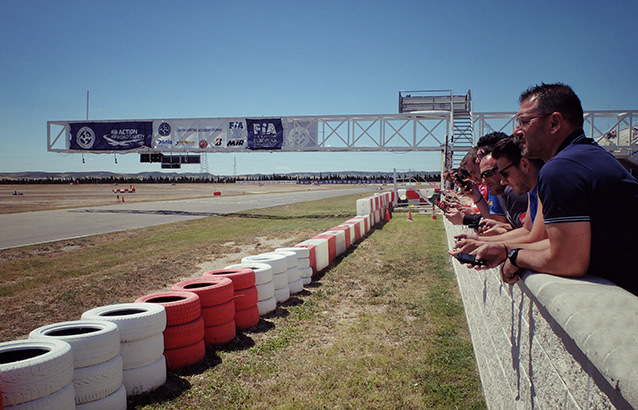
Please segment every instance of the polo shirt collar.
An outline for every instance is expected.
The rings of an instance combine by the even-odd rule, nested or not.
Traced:
[[[575,142],[580,139],[585,137],[585,134],[583,129],[577,129],[567,136],[558,149],[556,153],[557,154],[569,145]]]

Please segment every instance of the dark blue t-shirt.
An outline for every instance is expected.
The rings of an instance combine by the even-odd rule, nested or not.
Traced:
[[[569,143],[543,166],[539,174],[539,197],[543,205],[545,224],[588,221],[591,226],[591,256],[588,274],[605,278],[633,293],[638,295],[638,270],[634,261],[636,233],[638,234],[638,182],[613,156],[592,140],[579,133],[568,138]]]

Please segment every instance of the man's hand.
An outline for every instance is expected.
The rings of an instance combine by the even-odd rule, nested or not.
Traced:
[[[503,265],[502,264],[501,271],[501,275],[503,282],[508,283],[506,284],[512,285],[520,279],[520,275],[522,271],[521,269],[513,265],[507,259]]]
[[[484,236],[489,236],[502,234],[510,231],[512,227],[508,224],[489,219],[483,219],[479,225],[479,230],[478,228],[479,235]]]
[[[471,253],[476,255],[477,260],[482,260],[486,263],[483,266],[474,268],[481,269],[488,269],[493,268],[499,265],[507,259],[507,249],[504,243],[484,243]]]
[[[463,214],[457,210],[450,210],[449,212],[445,212],[444,214],[445,216],[452,224],[457,225],[462,225],[463,221]]]
[[[480,246],[484,244],[484,242],[476,241],[478,240],[468,239],[464,239],[457,241],[454,248],[459,252],[466,253],[470,253],[474,250],[478,248]]]
[[[456,241],[459,241],[464,239],[468,239],[479,240],[478,235],[469,233],[462,233],[458,235],[455,235],[454,237]]]

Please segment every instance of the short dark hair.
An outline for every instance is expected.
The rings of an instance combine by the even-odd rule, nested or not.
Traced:
[[[517,167],[523,157],[522,153],[522,149],[519,138],[512,135],[497,142],[494,146],[492,152],[492,157],[495,159],[505,158],[516,165]],[[535,167],[539,169],[544,165],[544,161],[540,159],[535,159],[527,158]]]
[[[485,154],[491,153],[494,146],[497,142],[509,136],[505,133],[496,131],[485,135],[480,137],[476,145],[477,148],[482,148]]]
[[[537,97],[539,112],[546,113],[560,112],[566,120],[575,126],[582,128],[584,123],[582,106],[580,100],[571,87],[562,83],[549,84],[541,83],[541,85],[537,85],[529,88],[522,93],[519,98],[519,102],[521,103],[533,97]]]
[[[522,151],[520,141],[517,137],[509,136],[505,138],[498,141],[494,146],[492,152],[492,157],[495,159],[499,159],[503,157],[515,164],[519,164],[522,157]]]
[[[478,148],[476,147],[471,147],[468,151],[467,153],[461,161],[459,165],[461,166],[459,167],[465,168],[468,162],[473,162],[475,161],[478,150]]]

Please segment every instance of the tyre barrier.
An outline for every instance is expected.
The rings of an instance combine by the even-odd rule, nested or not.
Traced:
[[[146,357],[137,359],[127,366],[125,359],[125,370],[144,368],[150,365],[156,364],[162,354],[165,358],[166,368],[175,370],[200,362],[205,356],[205,350],[199,349],[199,343],[203,344],[203,332],[202,327],[204,323],[201,319],[201,303],[200,298],[196,293],[176,290],[154,293],[139,297],[135,302],[157,304],[165,308],[166,314],[166,321],[167,325],[163,332],[152,338],[145,339],[146,349],[153,352]],[[162,352],[157,356],[156,351],[159,343],[162,347]],[[180,329],[192,332],[189,334],[177,333]],[[139,357],[145,355],[138,350]],[[166,348],[166,345],[179,347]],[[124,354],[124,342],[121,349]],[[177,325],[179,329],[173,329]],[[138,373],[144,373],[141,369]],[[172,339],[166,341],[167,337]],[[170,330],[167,334],[166,329]]]
[[[103,399],[115,393],[123,387],[123,360],[120,354],[120,339],[118,327],[114,322],[91,320],[78,320],[46,325],[32,331],[29,335],[29,340],[61,340],[70,344],[72,350],[74,371],[72,380],[74,385],[76,405],[87,404],[87,408],[98,404],[89,404]],[[119,402],[111,401],[113,408],[126,408],[126,394],[124,389],[123,400],[119,394]]]
[[[309,253],[308,264],[309,262],[309,266],[312,270],[311,277],[313,280],[318,272],[317,265],[317,259],[315,245],[307,244],[305,245],[299,244],[294,247],[295,248],[301,248],[308,249]]]
[[[303,282],[300,277],[300,273],[298,267],[297,253],[292,251],[278,250],[280,251],[275,250],[275,253],[281,254],[286,257],[287,265],[287,285],[289,289],[289,294],[297,294],[303,290]]]
[[[244,257],[241,261],[242,264],[263,263],[271,266],[273,273],[272,280],[275,290],[275,294],[274,296],[277,303],[282,303],[288,300],[290,296],[290,290],[288,286],[288,262],[285,255],[279,254],[275,252],[268,252],[260,254]],[[264,308],[273,306],[270,302],[269,304],[261,304]],[[270,313],[262,310],[263,314]]]
[[[369,198],[365,206],[369,211],[291,248],[279,248],[275,251],[243,258],[240,264],[228,266],[227,270],[247,268],[255,273],[251,284],[240,284],[240,295],[235,294],[235,278],[230,279],[234,290],[225,297],[217,295],[217,299],[205,302],[207,311],[203,312],[201,284],[188,283],[192,286],[178,291],[190,295],[184,299],[196,298],[200,302],[197,310],[190,300],[139,301],[95,308],[83,313],[80,321],[65,322],[44,326],[31,332],[29,339],[0,343],[0,410],[17,408],[58,409],[75,408],[85,410],[110,409],[126,409],[126,396],[148,392],[162,386],[166,381],[166,369],[183,367],[198,362],[194,358],[204,357],[206,344],[223,344],[235,338],[237,327],[249,327],[258,322],[259,317],[275,310],[278,302],[286,301],[298,288],[310,282],[316,274],[324,269],[341,253],[368,234],[374,224],[381,221],[391,199],[387,193]],[[277,251],[296,252],[296,271],[291,271],[285,256],[277,255]],[[171,365],[165,353],[172,350]],[[170,316],[164,304],[170,306]],[[242,309],[236,310],[236,302]],[[113,335],[113,326],[118,333]]]
[[[134,303],[127,303],[98,307],[85,312],[81,316],[82,320],[99,320],[113,322],[118,326],[120,338],[120,353],[123,371],[122,376],[122,383],[125,387],[126,395],[131,396],[151,391],[164,384],[166,380],[166,367],[163,355],[164,351],[163,332],[167,326],[168,319],[167,310],[164,305],[154,302],[146,302],[153,299],[154,295],[140,298]],[[183,303],[173,303],[170,310],[172,317],[177,311],[181,317],[187,317],[188,307]],[[142,369],[153,367],[155,372],[151,381],[140,379],[148,376]],[[117,395],[104,402],[110,403],[120,397],[121,393],[115,392],[110,395]],[[186,297],[193,299],[193,295],[198,304],[197,295],[191,294]],[[162,362],[162,366],[158,366],[158,362]]]
[[[217,275],[208,275],[204,274],[201,278],[191,279],[176,283],[172,289],[181,289],[198,292],[202,301],[201,316],[203,323],[203,327],[202,332],[205,345],[215,345],[228,343],[236,337],[234,320],[235,316],[234,287],[233,281],[229,278]],[[232,324],[232,332],[228,330],[231,326],[229,322]]]
[[[241,330],[247,329],[255,325],[259,322],[259,314],[257,306],[258,298],[258,292],[255,285],[256,279],[255,273],[252,269],[246,268],[238,268],[236,269],[222,269],[210,271],[203,274],[204,279],[212,277],[227,278],[231,280],[234,288],[234,293],[233,297],[235,308],[234,318],[236,327]]]
[[[71,345],[65,341],[54,339],[29,339],[0,343],[0,390],[2,394],[3,405],[7,408],[71,409],[75,407],[75,391],[73,381],[73,358]]]

